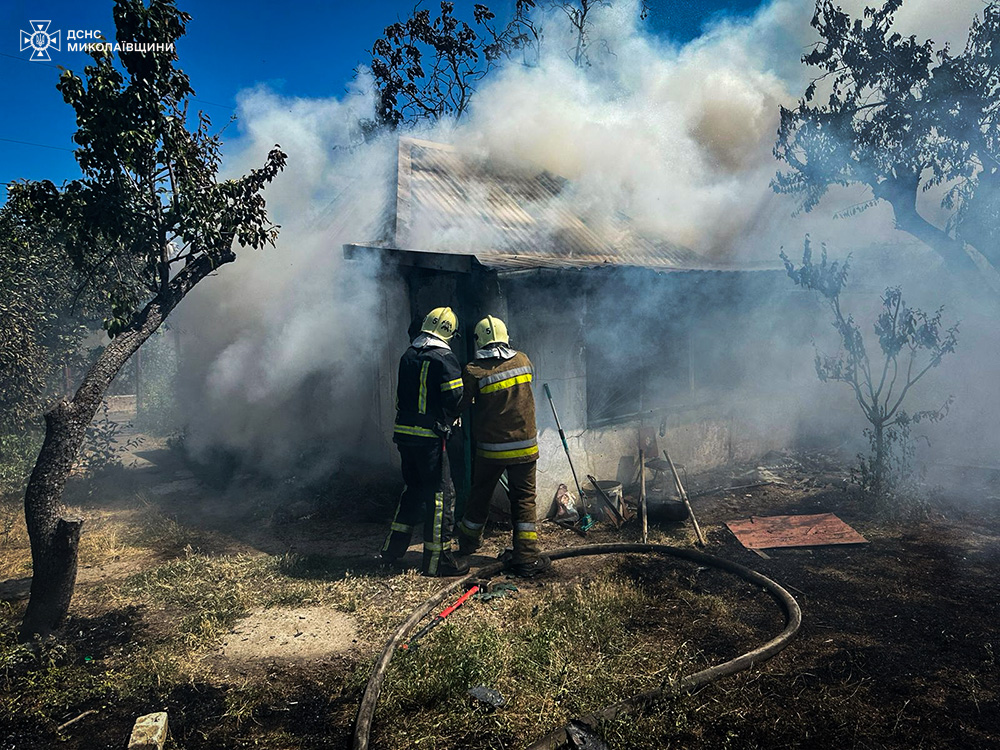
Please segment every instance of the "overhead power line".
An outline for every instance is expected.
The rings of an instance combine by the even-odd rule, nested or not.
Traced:
[[[16,60],[34,65],[39,65],[56,69],[59,69],[59,66],[44,62],[38,61],[32,61],[24,58],[9,54],[0,52],[0,56]]]
[[[236,108],[229,105],[222,104],[209,101],[202,99],[198,97],[192,96],[191,98],[199,103],[228,109],[236,112]]]
[[[71,152],[75,152],[76,149],[35,143],[0,137],[0,141],[18,144],[51,149],[56,150],[61,150]]]

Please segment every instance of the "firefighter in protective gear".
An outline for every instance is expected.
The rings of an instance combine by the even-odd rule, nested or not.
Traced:
[[[550,560],[540,554],[537,535],[535,505],[536,466],[538,454],[534,396],[532,390],[533,366],[526,355],[510,347],[506,324],[496,316],[487,316],[476,325],[475,332],[477,349],[475,359],[466,366],[463,375],[464,386],[463,407],[473,401],[473,434],[476,446],[471,494],[464,516],[457,528],[461,554],[471,554],[479,547],[493,494],[501,475],[506,471],[513,524],[513,553],[509,568],[517,575],[530,576],[547,569]]]
[[[453,518],[453,497],[446,498],[443,490],[445,444],[452,426],[459,414],[463,393],[463,383],[459,363],[449,344],[458,327],[457,316],[448,306],[433,309],[426,317],[420,330],[400,360],[397,385],[397,408],[393,439],[400,454],[402,473],[405,487],[381,554],[382,560],[398,561],[406,552],[415,526],[423,515],[424,535],[422,570],[428,576],[454,576],[468,571],[468,562],[456,560],[451,549],[451,534]]]

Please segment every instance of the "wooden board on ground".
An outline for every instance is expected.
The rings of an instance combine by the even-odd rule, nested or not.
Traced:
[[[746,549],[766,549],[786,547],[806,547],[843,544],[854,544],[867,543],[867,540],[833,513],[810,515],[788,515],[768,517],[753,516],[749,519],[725,523]]]

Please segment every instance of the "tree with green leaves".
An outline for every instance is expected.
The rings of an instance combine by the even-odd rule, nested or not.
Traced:
[[[70,71],[62,72],[57,87],[77,115],[76,156],[83,176],[58,188],[50,182],[15,183],[10,190],[21,221],[50,228],[85,286],[105,274],[117,282],[107,289],[105,328],[112,339],[87,372],[73,397],[61,400],[45,414],[46,436],[25,492],[25,511],[32,552],[33,572],[30,598],[21,629],[21,637],[47,636],[60,626],[68,610],[76,578],[76,555],[82,520],[61,518],[61,496],[88,426],[114,376],[189,292],[215,270],[236,259],[236,245],[257,249],[274,244],[278,229],[268,218],[262,191],[284,167],[287,157],[276,145],[261,168],[235,179],[218,179],[221,141],[205,115],[198,113],[196,126],[189,128],[188,104],[193,93],[188,77],[175,64],[174,43],[183,36],[190,16],[176,8],[173,0],[115,0],[114,15],[117,42],[139,46],[168,45],[170,51],[113,53],[96,47],[82,77]]]
[[[20,432],[42,411],[43,405],[59,388],[63,365],[79,348],[80,341],[90,329],[84,321],[99,325],[88,312],[95,310],[95,300],[88,296],[76,298],[73,292],[73,271],[45,227],[29,227],[20,219],[17,200],[13,199],[0,208],[0,371],[3,375],[4,388],[0,393],[0,434]]]
[[[574,46],[566,52],[578,68],[590,67],[591,32],[594,10],[614,6],[614,0],[513,0],[509,21],[498,25],[496,13],[484,4],[474,3],[470,22],[456,15],[453,1],[441,0],[439,16],[433,18],[430,10],[417,6],[407,18],[387,26],[372,46],[369,66],[378,100],[374,119],[362,123],[363,130],[368,136],[381,130],[448,118],[459,119],[466,113],[479,84],[500,61],[521,50],[523,65],[538,65],[544,33],[534,14],[539,7],[559,11],[566,20]],[[648,17],[648,3],[644,0],[639,7],[641,19]]]
[[[959,53],[894,31],[894,16],[904,0],[887,0],[878,8],[866,8],[863,18],[853,18],[830,0],[818,0],[812,24],[822,40],[801,60],[820,71],[794,109],[782,108],[775,156],[789,167],[771,182],[775,192],[799,195],[804,211],[812,210],[832,186],[862,186],[868,197],[838,214],[845,217],[884,201],[892,207],[897,227],[931,247],[954,272],[980,271],[995,291],[1000,291],[1000,116],[1000,1],[990,0],[971,27],[966,47]],[[951,219],[941,227],[920,210],[918,196],[935,187],[944,191],[943,204]]]
[[[73,268],[46,227],[28,227],[19,217],[17,202],[12,199],[0,208],[0,377],[4,386],[0,391],[0,495],[23,491],[26,477],[41,445],[41,414],[54,398],[65,394],[67,369],[77,371],[86,365],[87,351],[83,344],[85,337],[100,326],[98,289],[94,286],[78,295],[75,290]]]
[[[849,262],[829,261],[824,246],[819,263],[814,262],[810,241],[806,238],[801,266],[796,267],[783,251],[780,255],[791,281],[804,289],[818,292],[828,305],[841,348],[835,356],[816,352],[815,367],[821,381],[842,382],[849,386],[870,427],[865,430],[871,446],[870,456],[860,458],[859,482],[877,504],[885,505],[892,499],[908,466],[910,425],[926,420],[934,423],[944,417],[951,402],[950,397],[942,408],[911,413],[902,407],[913,386],[957,348],[958,323],[946,328],[942,321],[943,307],[930,314],[906,305],[899,287],[887,288],[882,298],[882,306],[873,326],[882,356],[880,363],[872,361],[861,329],[851,314],[845,312],[841,305],[841,295],[848,278]]]
[[[496,16],[486,5],[474,3],[471,24],[455,15],[453,2],[441,0],[439,16],[432,19],[430,9],[416,7],[409,17],[387,26],[372,46],[370,67],[379,99],[374,122],[366,124],[369,131],[381,128],[395,129],[401,125],[450,117],[459,118],[466,112],[478,84],[502,56],[527,43],[535,30],[529,19],[529,13],[535,6],[534,0],[515,0],[513,19],[500,30],[494,24]]]

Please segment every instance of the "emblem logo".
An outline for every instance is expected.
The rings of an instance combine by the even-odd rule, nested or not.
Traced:
[[[32,32],[20,31],[20,50],[24,51],[30,48],[32,51],[30,59],[34,61],[51,61],[48,51],[51,47],[59,52],[61,32],[57,30],[53,33],[49,33],[50,20],[33,20],[29,22]]]

